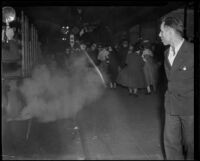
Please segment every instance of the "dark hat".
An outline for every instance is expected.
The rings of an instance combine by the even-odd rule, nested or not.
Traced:
[[[151,44],[149,40],[143,40],[142,45],[146,48],[152,47],[151,46]]]
[[[134,45],[134,50],[137,51],[141,49],[142,47],[142,43],[139,41],[137,41]]]

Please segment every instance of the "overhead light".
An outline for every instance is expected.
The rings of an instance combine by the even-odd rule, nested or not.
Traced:
[[[11,7],[3,7],[2,11],[3,17],[3,22],[7,24],[8,26],[10,22],[14,21],[16,17],[16,13],[14,9]]]

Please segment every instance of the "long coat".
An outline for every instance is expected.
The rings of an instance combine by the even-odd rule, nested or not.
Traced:
[[[169,53],[169,49],[166,50],[165,55],[165,64],[164,62],[166,74],[168,81],[168,88],[165,94],[165,109],[166,113],[172,114],[175,115],[193,115],[194,111],[194,45],[184,40],[184,41],[175,58],[172,67],[170,64],[168,58]]]
[[[95,64],[96,65],[98,66],[100,64],[100,60],[97,59],[98,55],[98,53],[97,49],[93,50],[89,49],[87,52],[88,52],[88,54]]]
[[[126,65],[126,60],[129,48],[128,47],[124,48],[126,47],[121,47],[118,52],[119,53],[120,61],[120,67],[123,69]]]
[[[117,79],[117,83],[130,88],[145,88],[146,86],[146,84],[143,69],[144,63],[141,56],[136,54],[135,51],[134,53],[130,53],[127,55],[127,59],[126,62],[127,66],[121,70],[119,74]]]
[[[143,59],[145,62],[144,68],[144,72],[145,78],[147,85],[153,85],[156,89],[157,78],[157,74],[158,66],[155,61],[152,53],[151,50],[147,49],[146,48],[143,52],[143,56],[142,54]]]
[[[118,74],[118,68],[120,65],[120,61],[118,56],[116,52],[114,51],[112,51],[108,56],[108,70],[109,78],[111,82],[115,82],[117,78]]]

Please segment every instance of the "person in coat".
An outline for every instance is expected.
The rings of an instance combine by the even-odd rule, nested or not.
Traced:
[[[109,87],[109,83],[110,79],[109,81],[108,70],[108,64],[109,60],[107,59],[110,57],[108,57],[110,53],[109,52],[105,46],[102,48],[100,46],[99,50],[98,57],[97,57],[100,62],[99,66],[98,66],[99,68],[102,73],[104,79],[106,83],[106,86]]]
[[[194,159],[194,45],[183,38],[183,22],[179,19],[175,17],[169,16],[163,18],[160,27],[160,31],[159,35],[164,45],[170,45],[165,54],[165,61],[164,63],[168,84],[167,90],[165,94],[165,116],[164,139],[164,144],[166,156],[166,159],[173,160]]]
[[[98,57],[98,53],[97,44],[96,43],[92,43],[88,51],[88,53],[91,58],[95,64],[96,65],[98,66],[100,63],[100,61],[96,58]]]
[[[124,69],[120,72],[117,79],[117,83],[122,85],[126,87],[128,87],[129,94],[134,96],[137,97],[138,97],[138,88],[145,88],[146,86],[144,74],[143,69],[144,63],[140,54],[139,44],[136,44],[134,48],[131,44],[129,47],[129,51],[127,56],[126,63],[127,64]]]
[[[116,51],[112,49],[114,48],[110,46],[108,48],[109,53],[108,58],[108,72],[110,84],[110,88],[116,88],[117,86],[116,81],[118,74],[118,69],[120,65],[119,57]]]
[[[126,65],[126,60],[129,48],[129,44],[128,40],[124,39],[126,40],[123,40],[121,45],[120,46],[118,51],[120,59],[120,70],[122,70]]]
[[[154,59],[154,54],[151,48],[151,46],[148,40],[146,40],[146,43],[144,40],[143,46],[144,48],[142,52],[142,57],[145,63],[144,67],[143,70],[144,68],[144,73],[147,86],[147,93],[145,94],[151,94],[152,90],[151,92],[151,86],[153,86],[153,90],[156,91],[157,78],[156,74],[157,70],[157,65]]]

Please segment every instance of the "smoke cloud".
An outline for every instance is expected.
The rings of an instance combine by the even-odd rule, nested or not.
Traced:
[[[23,120],[37,117],[38,121],[45,122],[54,121],[59,119],[68,118],[75,116],[77,112],[81,110],[85,106],[99,98],[103,94],[104,86],[100,77],[94,68],[88,68],[88,58],[84,55],[80,55],[72,57],[66,61],[64,68],[58,68],[56,63],[52,61],[51,65],[47,64],[38,65],[33,71],[31,78],[25,79],[19,89],[26,101],[26,105],[21,112],[19,119]]]

